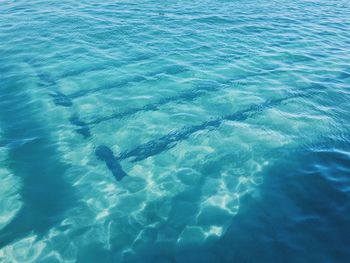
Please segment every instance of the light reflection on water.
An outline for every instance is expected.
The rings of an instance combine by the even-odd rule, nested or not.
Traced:
[[[350,243],[346,236],[349,193],[349,148],[349,60],[348,6],[346,2],[308,1],[301,0],[290,2],[235,1],[231,2],[196,1],[189,3],[178,1],[172,3],[135,1],[92,3],[84,1],[78,4],[67,0],[60,2],[33,1],[8,3],[0,8],[1,63],[0,92],[0,188],[0,261],[9,262],[254,262],[347,262],[349,255],[346,244]],[[326,243],[320,236],[325,236],[330,242]]]

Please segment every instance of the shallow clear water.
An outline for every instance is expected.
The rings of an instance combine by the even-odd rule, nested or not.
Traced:
[[[311,0],[279,1],[244,0],[240,1],[102,1],[4,1],[0,7],[0,262],[350,262],[350,256],[350,149],[349,145],[350,97],[350,5],[348,1]]]

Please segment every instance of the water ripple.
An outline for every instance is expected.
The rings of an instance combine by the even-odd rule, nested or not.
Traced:
[[[349,106],[350,62],[349,4],[347,0],[245,1],[129,1],[28,1],[5,1],[0,8],[0,184],[0,262],[257,262],[349,262],[348,220],[350,193],[349,178],[350,110]]]

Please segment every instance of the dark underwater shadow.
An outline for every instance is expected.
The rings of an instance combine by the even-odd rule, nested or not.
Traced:
[[[348,218],[350,214],[350,177],[350,147],[342,143],[330,144],[326,143],[314,148],[287,153],[281,150],[280,155],[280,161],[266,172],[263,185],[260,187],[261,197],[256,199],[247,196],[242,204],[239,214],[235,217],[229,230],[223,238],[210,249],[218,256],[221,262],[349,262],[350,258],[350,224]]]
[[[243,262],[247,263],[262,262],[349,262],[350,256],[350,224],[348,218],[350,214],[350,147],[340,142],[320,144],[314,148],[302,149],[280,149],[274,155],[279,156],[278,161],[264,172],[264,182],[259,188],[260,196],[254,197],[247,195],[242,198],[239,213],[234,217],[228,231],[219,239],[207,240],[204,244],[177,246],[165,243],[149,243],[122,262],[155,262],[192,263]]]
[[[1,248],[32,233],[39,238],[45,234],[53,227],[60,223],[64,216],[66,211],[74,205],[75,201],[73,190],[71,186],[64,180],[63,176],[69,167],[60,161],[60,153],[57,151],[55,143],[52,139],[46,121],[45,114],[39,98],[29,96],[29,92],[33,93],[35,87],[31,78],[21,78],[24,74],[19,74],[21,68],[14,67],[2,69],[3,76],[0,80],[0,123],[5,141],[20,141],[24,142],[13,145],[8,145],[8,155],[4,165],[16,176],[20,178],[21,183],[20,192],[23,205],[11,222],[7,224],[4,228],[0,230],[0,248]]]

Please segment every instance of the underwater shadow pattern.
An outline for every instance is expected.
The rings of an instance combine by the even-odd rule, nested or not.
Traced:
[[[131,150],[123,151],[119,156],[115,156],[112,150],[107,145],[100,145],[95,148],[95,154],[98,159],[104,162],[118,182],[128,174],[122,168],[120,161],[126,159],[131,158],[131,162],[140,161],[163,152],[172,148],[179,142],[185,140],[194,133],[202,130],[219,127],[225,121],[244,121],[268,109],[283,103],[285,101],[298,97],[309,96],[313,93],[318,92],[327,88],[323,85],[314,83],[300,91],[296,90],[286,97],[269,99],[260,104],[254,104],[247,108],[215,119],[206,121],[199,125],[187,126],[156,139],[140,145]],[[219,89],[222,84],[236,83],[237,79],[232,79],[214,85],[211,83],[200,87],[196,89],[181,93],[179,95],[161,99],[157,102],[148,104],[139,108],[134,108],[120,113],[116,113],[109,116],[97,118],[88,122],[84,122],[76,116],[72,116],[69,120],[71,124],[77,126],[76,132],[80,134],[86,139],[92,136],[90,127],[98,124],[102,122],[114,119],[121,119],[143,111],[148,111],[157,110],[159,106],[173,102],[179,102],[192,100],[197,97]],[[69,95],[65,95],[59,92],[50,95],[54,97],[54,102],[57,106],[57,100],[61,100],[61,107],[64,103],[68,106],[72,106],[72,99],[105,89],[116,88],[115,84],[107,87],[100,87],[95,89],[79,91]],[[166,74],[175,74],[188,70],[185,68],[171,68],[165,71]],[[126,80],[119,83],[120,86],[125,85],[131,81]],[[135,76],[139,82],[147,78]],[[256,75],[262,75],[269,74],[269,72],[263,71]],[[152,74],[155,75],[164,73],[164,71],[160,71]],[[245,77],[252,77],[252,73]]]
[[[110,154],[104,158],[101,157],[96,150],[95,153],[99,159],[105,161],[106,165],[113,163],[113,167],[121,167],[119,161],[126,159],[131,158],[131,162],[141,161],[149,157],[159,154],[176,146],[176,144],[188,138],[193,134],[199,131],[218,127],[225,121],[244,121],[257,115],[269,109],[282,104],[287,101],[295,98],[299,98],[316,94],[326,87],[318,84],[314,84],[298,92],[282,98],[269,99],[260,104],[254,104],[247,108],[215,119],[206,121],[198,125],[188,126],[168,134],[162,137],[140,145],[131,150],[126,151],[121,153],[120,156],[114,156],[114,154]],[[126,175],[124,171],[120,176],[116,176],[117,179]],[[116,170],[110,171],[115,175]],[[106,146],[101,146],[104,148],[109,148]],[[109,154],[113,151],[109,150]]]
[[[54,104],[61,106],[68,107],[73,105],[73,100],[82,97],[86,96],[90,94],[106,90],[122,87],[130,83],[136,83],[144,81],[148,79],[156,77],[161,74],[172,75],[176,75],[185,72],[190,71],[186,67],[178,65],[173,65],[163,68],[165,69],[155,71],[144,75],[145,76],[133,76],[125,78],[122,80],[107,84],[96,88],[88,89],[81,90],[67,95],[62,93],[63,92],[56,91],[50,94],[53,98]]]
[[[40,102],[34,101],[27,93],[25,83],[26,79],[15,79],[15,77],[4,78],[1,81],[1,92],[6,98],[0,99],[0,122],[5,140],[17,143],[7,144],[8,150],[8,156],[5,164],[12,174],[20,178],[21,182],[20,194],[23,205],[12,220],[0,231],[0,249],[30,234],[35,234],[39,238],[46,234],[50,229],[57,225],[63,220],[66,213],[76,202],[73,189],[70,184],[65,181],[63,176],[69,167],[60,161],[60,155],[44,123],[39,119],[40,115]]]
[[[141,112],[150,111],[154,111],[158,110],[160,106],[172,103],[181,103],[187,101],[191,101],[199,97],[212,92],[220,90],[224,85],[230,83],[231,81],[226,82],[218,83],[208,83],[199,85],[196,89],[191,90],[179,93],[179,95],[168,97],[163,98],[156,102],[147,104],[142,107],[132,108],[126,111],[112,114],[107,116],[98,117],[90,121],[85,121],[81,120],[78,116],[74,116],[70,118],[70,123],[78,127],[74,130],[85,138],[91,137],[90,127],[97,125],[104,122],[116,119],[122,119],[137,114]],[[234,85],[238,85],[240,83],[231,83]]]

